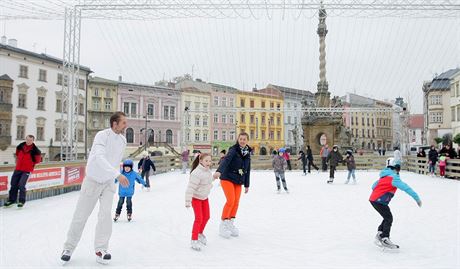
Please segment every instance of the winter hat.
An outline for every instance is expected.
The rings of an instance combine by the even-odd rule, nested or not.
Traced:
[[[287,150],[284,148],[280,148],[279,151],[281,153],[283,153]]]
[[[352,155],[352,149],[351,151],[350,149],[346,151],[346,154],[351,155]]]

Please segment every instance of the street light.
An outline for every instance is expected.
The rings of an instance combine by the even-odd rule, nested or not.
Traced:
[[[147,123],[150,122],[148,119],[147,115],[142,117],[146,118],[145,119],[145,128],[141,128],[140,132],[141,130],[141,132],[144,131],[144,151],[147,151]]]

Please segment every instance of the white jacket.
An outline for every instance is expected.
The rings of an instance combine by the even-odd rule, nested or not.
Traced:
[[[110,128],[98,132],[95,137],[88,159],[86,169],[86,178],[100,183],[104,183],[111,180],[114,181],[114,179],[120,175],[120,165],[126,145],[126,139],[122,134],[117,134]]]
[[[193,172],[191,173],[189,181],[185,194],[185,205],[190,207],[191,203],[192,197],[198,199],[203,200],[207,199],[209,195],[212,188],[213,177],[211,171],[200,164],[199,164]]]

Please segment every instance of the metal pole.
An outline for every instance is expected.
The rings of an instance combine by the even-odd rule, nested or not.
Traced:
[[[144,137],[144,151],[147,151],[147,114],[145,117],[145,122]]]

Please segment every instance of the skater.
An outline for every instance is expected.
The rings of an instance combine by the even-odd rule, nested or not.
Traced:
[[[424,148],[419,148],[419,152],[417,153],[417,157],[420,158],[426,158],[426,154],[424,150],[422,149]]]
[[[436,150],[434,145],[431,145],[431,148],[428,154],[429,172],[432,177],[433,175],[434,177],[435,173],[436,164],[438,160],[438,154],[437,150]]]
[[[300,151],[299,152],[300,157],[296,160],[301,160],[302,164],[303,172],[304,177],[306,174],[307,159],[305,154],[302,150]]]
[[[356,181],[355,175],[356,165],[355,160],[353,155],[352,150],[347,150],[346,153],[345,164],[346,162],[348,173],[347,180],[344,184],[348,184],[350,180],[351,177],[353,177],[353,182],[354,184],[358,183]]]
[[[218,164],[219,166],[220,164],[224,159],[226,154],[226,150],[225,149],[221,151],[220,152],[220,158]]]
[[[318,172],[319,174],[319,169],[314,163],[312,151],[309,144],[308,146],[307,144],[307,152],[306,156],[307,154],[308,168],[308,172],[309,174],[311,170],[311,166],[313,166]]]
[[[19,144],[16,148],[16,165],[15,169],[11,178],[11,184],[8,198],[4,205],[6,207],[10,207],[18,201],[17,207],[22,208],[26,201],[26,184],[30,175],[34,171],[35,165],[41,162],[41,152],[38,148],[34,143],[35,136],[31,135],[27,135],[25,141]],[[18,198],[18,190],[19,192],[19,201]]]
[[[400,161],[398,162],[402,163],[402,155],[398,147],[395,147],[394,150],[394,159],[396,162]]]
[[[320,155],[322,159],[322,171],[325,172],[327,171],[327,159],[329,155],[330,151],[327,144],[325,145],[324,145],[320,152]]]
[[[224,192],[226,199],[226,203],[223,209],[219,231],[220,235],[225,238],[235,237],[239,235],[239,230],[235,227],[234,222],[239,205],[241,190],[241,185],[244,185],[246,194],[249,191],[251,163],[250,153],[252,149],[247,145],[249,137],[247,133],[243,132],[238,135],[238,139],[236,144],[232,146],[214,174],[214,178],[220,178],[221,186]]]
[[[335,171],[337,166],[339,163],[343,163],[344,161],[342,156],[338,150],[338,146],[336,145],[334,145],[332,150],[329,154],[327,158],[327,162],[329,163],[330,174],[329,181],[328,179],[327,183],[333,183]]]
[[[448,159],[443,152],[439,158],[439,165],[440,173],[440,177],[445,177],[446,166],[447,160]]]
[[[272,162],[272,167],[273,167],[276,179],[277,188],[277,192],[280,193],[281,188],[280,187],[280,179],[281,181],[284,189],[287,193],[289,192],[287,186],[285,178],[285,170],[287,167],[287,162],[283,156],[285,152],[285,148],[280,148],[279,151],[279,155],[275,157],[274,158]]]
[[[121,174],[127,178],[129,182],[129,186],[125,187],[119,184],[119,199],[114,219],[115,223],[119,218],[126,197],[127,209],[127,218],[130,222],[132,218],[132,196],[134,195],[135,187],[135,181],[142,185],[146,187],[146,183],[140,175],[133,170],[133,161],[128,159],[123,162],[123,168]],[[119,180],[115,180],[116,183]]]
[[[189,161],[189,156],[190,150],[186,149],[188,150],[184,150],[181,154],[182,166],[182,174],[186,174],[187,169]]]
[[[290,156],[289,152],[286,149],[282,148],[285,150],[283,154],[284,159],[286,160],[288,169],[291,171],[292,169],[290,160]]]
[[[197,251],[200,251],[202,246],[207,245],[207,239],[203,233],[205,227],[210,217],[210,214],[208,197],[210,193],[214,179],[210,169],[212,161],[211,156],[206,153],[202,153],[201,155],[197,156],[193,162],[189,182],[185,194],[185,205],[188,209],[191,205],[194,211],[195,217],[193,225],[191,240],[191,248]]]
[[[97,262],[107,264],[111,259],[111,255],[108,251],[109,242],[112,231],[112,221],[111,214],[113,198],[116,188],[114,180],[116,178],[122,186],[128,186],[129,182],[127,178],[120,173],[120,165],[126,145],[126,138],[122,135],[127,125],[126,117],[123,112],[115,112],[110,119],[111,128],[100,131],[96,134],[88,159],[86,169],[86,176],[82,184],[79,197],[67,235],[67,237],[61,257],[63,263],[68,262],[80,239],[85,225],[98,200],[100,204],[99,206],[98,221],[96,226],[94,246]]]
[[[380,179],[375,182],[372,187],[372,193],[369,200],[374,209],[383,217],[383,221],[378,228],[378,232],[375,238],[375,243],[380,246],[392,249],[398,249],[399,246],[390,241],[390,232],[393,220],[392,214],[388,205],[395,194],[397,189],[401,189],[412,197],[416,201],[418,206],[421,207],[422,203],[417,193],[408,185],[401,180],[399,174],[401,163],[393,158],[389,158],[387,161],[387,167],[380,172]]]
[[[149,155],[147,153],[144,158],[139,161],[138,165],[138,169],[141,174],[141,176],[144,180],[145,177],[146,187],[147,191],[150,191],[150,182],[149,178],[151,174],[151,170],[152,168],[153,172],[156,172],[156,169],[154,164]]]
[[[309,174],[311,170],[311,166],[313,166],[317,171],[319,174],[319,169],[314,163],[312,151],[309,144],[308,146],[307,144],[307,154],[308,168],[308,172]]]

